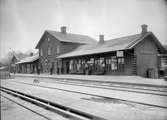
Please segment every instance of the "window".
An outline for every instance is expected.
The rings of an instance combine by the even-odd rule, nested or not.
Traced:
[[[77,62],[77,70],[78,72],[81,71],[81,62],[80,58]]]
[[[81,60],[83,59],[76,59],[74,60],[70,60],[69,64],[69,68],[70,72],[83,72],[83,67],[86,67],[84,66],[85,64],[84,63],[86,62]]]
[[[43,50],[41,48],[40,52],[40,56],[43,56]]]
[[[51,55],[51,49],[52,48],[48,47],[48,55]]]
[[[105,67],[104,64],[105,66],[104,62],[104,58],[100,58],[100,65],[101,67]]]
[[[118,57],[118,70],[121,72],[125,71],[124,70],[124,64],[125,62],[124,57],[120,57],[119,59]]]
[[[117,70],[118,69],[117,65],[118,67],[117,60],[116,56],[112,56],[111,59],[111,70]]]
[[[69,65],[69,70],[72,70],[73,66],[72,68],[73,64],[73,62],[74,61],[70,60]]]
[[[85,60],[83,58],[81,61],[82,67],[81,65],[82,69],[83,71],[85,67]]]
[[[161,57],[160,60],[160,65],[162,68],[166,68],[167,66],[167,58],[165,57]]]
[[[48,43],[50,40],[50,38],[47,38]]]
[[[95,61],[95,71],[98,72],[102,72],[105,68],[104,58],[96,58]]]
[[[72,60],[70,60],[69,69],[71,70],[75,69],[73,67],[74,61]]]
[[[94,62],[94,58],[90,58],[90,64],[93,64]]]
[[[124,58],[118,58],[118,64],[124,64]]]
[[[110,57],[106,57],[105,62],[106,60],[106,64],[105,68],[106,66],[106,71],[110,71],[115,70],[113,71],[118,70],[118,60],[116,56],[112,56]],[[119,62],[124,63],[124,59],[120,59]]]
[[[101,59],[97,58],[95,60],[95,71],[99,71],[100,67],[100,60]]]
[[[112,58],[108,57],[106,59],[106,71],[110,71],[111,69],[111,59]]]
[[[57,53],[60,53],[60,47],[61,46],[57,45]]]

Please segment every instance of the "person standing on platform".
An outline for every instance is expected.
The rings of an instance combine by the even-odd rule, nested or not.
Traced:
[[[40,75],[40,65],[38,65],[37,70],[38,75]]]
[[[53,68],[51,63],[49,63],[50,73],[51,76],[53,73]]]
[[[89,68],[88,63],[85,63],[85,70],[84,70],[86,75],[90,74],[89,73]]]
[[[105,74],[105,64],[106,63],[102,62],[102,73]]]

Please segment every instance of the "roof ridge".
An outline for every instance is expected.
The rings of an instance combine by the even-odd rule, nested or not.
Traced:
[[[148,35],[152,33],[150,32],[149,32],[145,34],[138,34],[130,35],[114,39],[111,39],[108,43],[106,41],[106,44],[102,44],[101,47],[98,46],[99,44],[96,45],[94,44],[95,47],[92,46],[91,49],[82,49],[82,47],[76,50],[69,53],[67,53],[63,55],[58,56],[58,58],[68,57],[77,56],[87,55],[101,53],[115,51],[120,50],[124,50],[131,49],[135,43],[136,44],[139,41],[143,39]],[[114,41],[112,42],[111,42],[112,40]],[[87,44],[86,46],[88,46]],[[123,41],[125,42],[122,42]]]
[[[112,39],[107,40],[105,41],[110,41],[123,38],[130,37],[138,35],[140,35],[140,33],[136,34],[125,36]]]
[[[147,32],[147,33],[142,35],[141,33],[141,36],[139,38],[134,41],[133,41],[125,48],[128,48],[134,45],[137,41],[142,40],[148,35],[153,33],[151,32]]]
[[[76,34],[72,33],[62,34],[62,33],[58,31],[47,30],[44,32],[46,32],[54,37],[59,40],[63,42],[70,42],[74,43],[87,44],[97,43],[96,39],[93,38],[87,35]]]
[[[89,37],[93,39],[95,38],[93,38],[88,35],[82,34],[80,34],[68,32],[65,34],[77,35]],[[48,31],[53,32],[61,33],[61,31],[51,30],[44,30],[50,32]],[[95,41],[96,41],[96,40],[95,39]]]

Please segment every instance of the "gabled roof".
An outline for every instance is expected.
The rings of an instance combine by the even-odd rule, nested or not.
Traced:
[[[91,45],[84,45],[79,47],[75,50],[71,52],[58,56],[57,58],[63,58],[79,56],[88,55],[94,54],[103,53],[114,51],[123,50],[131,49],[140,42],[146,37],[149,35],[153,36],[155,41],[160,48],[164,49],[161,43],[156,38],[153,34],[152,32],[148,32],[145,34],[137,34],[124,37],[108,40],[106,41],[102,44],[98,43]]]
[[[91,44],[96,43],[96,40],[86,35],[75,34],[69,33],[64,33],[66,34],[57,31],[47,30],[46,29],[45,34],[47,32],[48,33],[57,39],[62,42],[69,42],[74,43],[87,44]],[[38,47],[41,42],[41,38],[36,47],[37,49]]]
[[[28,63],[33,62],[39,59],[39,54],[36,54],[36,55],[29,57],[24,58],[15,64]]]

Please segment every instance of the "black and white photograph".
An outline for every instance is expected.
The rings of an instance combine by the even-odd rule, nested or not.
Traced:
[[[0,0],[0,109],[0,120],[167,120],[167,0]]]

